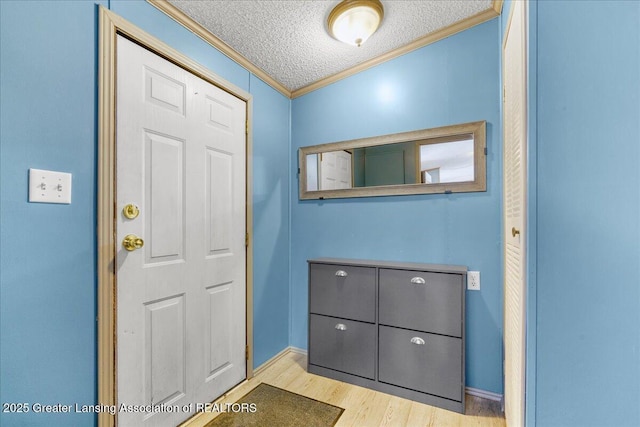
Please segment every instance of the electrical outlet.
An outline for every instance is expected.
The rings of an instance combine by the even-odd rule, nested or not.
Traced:
[[[480,272],[478,271],[468,271],[467,274],[467,289],[470,290],[480,290]]]

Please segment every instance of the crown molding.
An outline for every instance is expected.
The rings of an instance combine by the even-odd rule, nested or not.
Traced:
[[[193,19],[177,8],[166,0],[147,0],[147,2],[160,10],[202,39],[231,59],[255,75],[269,85],[287,97],[291,99],[291,91],[265,72],[213,34],[208,30]]]
[[[380,64],[405,54],[441,40],[455,34],[493,19],[499,15],[493,7],[484,11],[417,39],[406,45],[369,60],[343,71],[317,81],[311,84],[292,91],[291,98],[296,98],[326,86]]]
[[[190,17],[166,0],[145,0],[157,8],[202,39],[278,91],[289,98],[293,99],[334,83],[338,81],[385,62],[443,39],[460,32],[493,19],[500,15],[502,11],[504,0],[493,0],[492,6],[486,10],[415,40],[408,44],[371,59],[345,70],[314,82],[308,85],[294,90],[290,90],[247,59]]]

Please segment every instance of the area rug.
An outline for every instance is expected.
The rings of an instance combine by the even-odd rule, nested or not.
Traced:
[[[333,427],[345,409],[275,387],[264,383],[262,383],[238,400],[235,404],[222,406],[216,409],[223,412],[204,427],[268,427],[272,426],[285,427]]]

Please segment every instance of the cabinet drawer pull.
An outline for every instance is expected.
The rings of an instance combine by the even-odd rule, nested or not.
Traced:
[[[411,343],[418,345],[425,345],[425,340],[419,337],[414,337],[411,339]]]
[[[342,331],[348,330],[347,329],[346,325],[340,323],[335,326],[335,329]]]
[[[346,272],[342,270],[338,270],[337,272],[336,270],[335,276],[344,277],[348,276],[347,275],[347,272]]]
[[[414,277],[411,279],[411,283],[416,284],[424,284],[426,283],[424,278],[420,277]]]

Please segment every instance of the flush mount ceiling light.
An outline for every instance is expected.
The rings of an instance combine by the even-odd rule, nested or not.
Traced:
[[[382,3],[378,0],[343,0],[330,13],[328,19],[328,27],[332,36],[338,40],[358,47],[368,39],[378,28],[382,20],[384,13]]]

